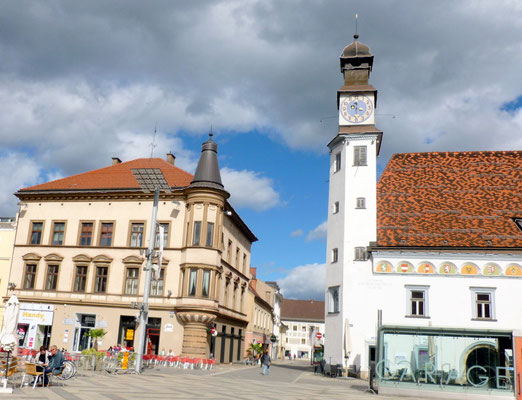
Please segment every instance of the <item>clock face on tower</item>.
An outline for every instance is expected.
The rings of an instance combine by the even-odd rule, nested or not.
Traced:
[[[372,100],[366,96],[357,95],[354,95],[343,98],[340,104],[340,112],[344,120],[350,123],[355,124],[360,124],[365,122],[372,116],[374,109]]]

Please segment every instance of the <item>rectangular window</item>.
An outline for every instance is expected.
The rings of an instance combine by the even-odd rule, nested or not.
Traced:
[[[86,286],[88,267],[86,266],[76,266],[76,269],[74,285],[74,291],[77,292],[85,292]]]
[[[332,253],[331,262],[334,263],[338,262],[338,250],[339,249],[336,248],[332,249]]]
[[[23,288],[26,289],[34,289],[35,287],[36,274],[37,266],[36,264],[26,264],[26,267],[24,279],[24,283]]]
[[[43,227],[43,222],[32,222],[31,233],[30,240],[30,244],[34,245],[38,245],[41,244]]]
[[[108,267],[101,267],[97,266],[96,269],[95,285],[94,292],[99,293],[105,293],[106,291],[108,272]]]
[[[411,291],[410,292],[410,306],[411,304],[410,311],[411,311],[410,315],[413,316],[424,316],[425,314],[425,309],[424,305],[425,299],[424,300],[425,292],[423,291],[419,291],[413,290]]]
[[[407,308],[406,315],[412,317],[428,317],[428,291],[429,287],[425,286],[412,286],[409,285],[405,286],[407,294]]]
[[[242,270],[244,274],[246,272],[247,264],[247,257],[246,253],[244,254],[243,255],[243,268]]]
[[[130,247],[141,247],[143,246],[144,224],[145,223],[132,223],[131,226],[131,230]]]
[[[366,166],[367,164],[367,146],[355,146],[354,149],[354,161],[353,165],[356,166]]]
[[[151,282],[151,286],[150,295],[160,297],[158,296],[163,296],[164,286],[164,276],[165,270],[163,267],[160,272],[160,278],[157,280],[152,280]]]
[[[297,331],[297,325],[294,325],[293,327],[293,331]]]
[[[80,246],[90,246],[92,242],[93,229],[94,225],[91,221],[87,223],[82,223],[81,225],[80,242]]]
[[[495,320],[494,298],[495,288],[471,288],[472,292],[472,297],[474,306],[473,313],[473,319],[486,320]]]
[[[193,244],[194,246],[198,246],[200,245],[201,231],[201,221],[195,221],[194,224]]]
[[[365,247],[355,247],[355,256],[354,260],[357,261],[365,261],[366,259],[366,251]]]
[[[306,326],[302,326],[302,332],[306,332]]]
[[[57,286],[57,282],[58,276],[59,266],[57,265],[48,265],[47,275],[46,279],[45,290],[56,290]]]
[[[336,287],[332,287],[328,288],[328,312],[331,313],[338,313],[340,312],[339,305],[339,286],[334,286]]]
[[[306,344],[306,339],[302,338],[301,340],[301,344]]]
[[[100,238],[99,245],[108,247],[111,246],[112,242],[113,230],[113,223],[102,223],[101,225]]]
[[[54,222],[53,227],[52,245],[63,245],[64,239],[65,223],[63,222]]]
[[[339,203],[338,201],[334,203],[333,206],[332,210],[333,214],[337,214],[338,213],[340,209]]]
[[[341,168],[341,152],[340,152],[335,155],[334,170],[334,172],[338,172]]]
[[[189,282],[189,291],[188,295],[190,296],[194,296],[196,295],[197,285],[197,270],[195,269],[190,269]]]
[[[240,257],[240,249],[238,245],[236,248],[235,265],[238,270],[239,270],[240,264],[239,265]]]
[[[230,240],[228,240],[227,253],[227,261],[230,265],[231,264],[232,250],[232,241]]]
[[[125,294],[132,295],[136,295],[138,292],[138,290],[139,268],[135,268],[134,267],[130,268],[127,268],[126,273],[125,290]]]
[[[210,279],[210,277],[211,271],[207,270],[204,270],[203,274],[202,291],[202,296],[205,297],[209,297]]]
[[[207,223],[206,242],[206,246],[208,247],[212,247],[213,245],[214,224],[215,223],[209,222]]]
[[[365,198],[364,198],[361,197],[356,199],[356,208],[359,209],[364,209],[366,208],[365,203]]]
[[[160,243],[159,230],[159,226],[163,226],[163,235],[162,239],[163,243],[163,247],[166,248],[168,247],[168,243],[169,227],[170,223],[159,223],[156,228],[155,247],[159,248]]]

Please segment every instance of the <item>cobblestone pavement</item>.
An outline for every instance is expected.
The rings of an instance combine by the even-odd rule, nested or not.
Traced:
[[[207,371],[172,368],[149,368],[141,375],[126,374],[122,375],[93,374],[78,376],[66,382],[64,387],[59,386],[33,389],[29,387],[18,389],[11,395],[0,394],[0,397],[16,399],[57,399],[61,400],[98,399],[123,400],[144,399],[263,399],[269,400],[302,399],[351,399],[355,400],[370,399],[399,399],[399,397],[376,396],[366,392],[367,381],[350,378],[328,378],[318,375],[314,375],[309,364],[304,361],[280,361],[272,364],[270,376],[263,376],[259,367],[255,366],[233,365],[218,366],[213,370]]]

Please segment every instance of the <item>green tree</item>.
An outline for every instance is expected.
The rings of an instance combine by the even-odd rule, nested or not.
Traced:
[[[98,352],[98,339],[100,339],[104,337],[107,333],[108,332],[101,328],[97,329],[90,329],[87,333],[86,331],[85,336],[90,337],[92,340],[94,349]]]

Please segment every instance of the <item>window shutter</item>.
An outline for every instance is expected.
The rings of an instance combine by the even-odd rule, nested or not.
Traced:
[[[360,149],[360,161],[359,165],[367,165],[367,147],[365,146],[361,146]]]
[[[354,148],[354,165],[360,165],[360,160],[359,147],[357,146],[355,147]]]

